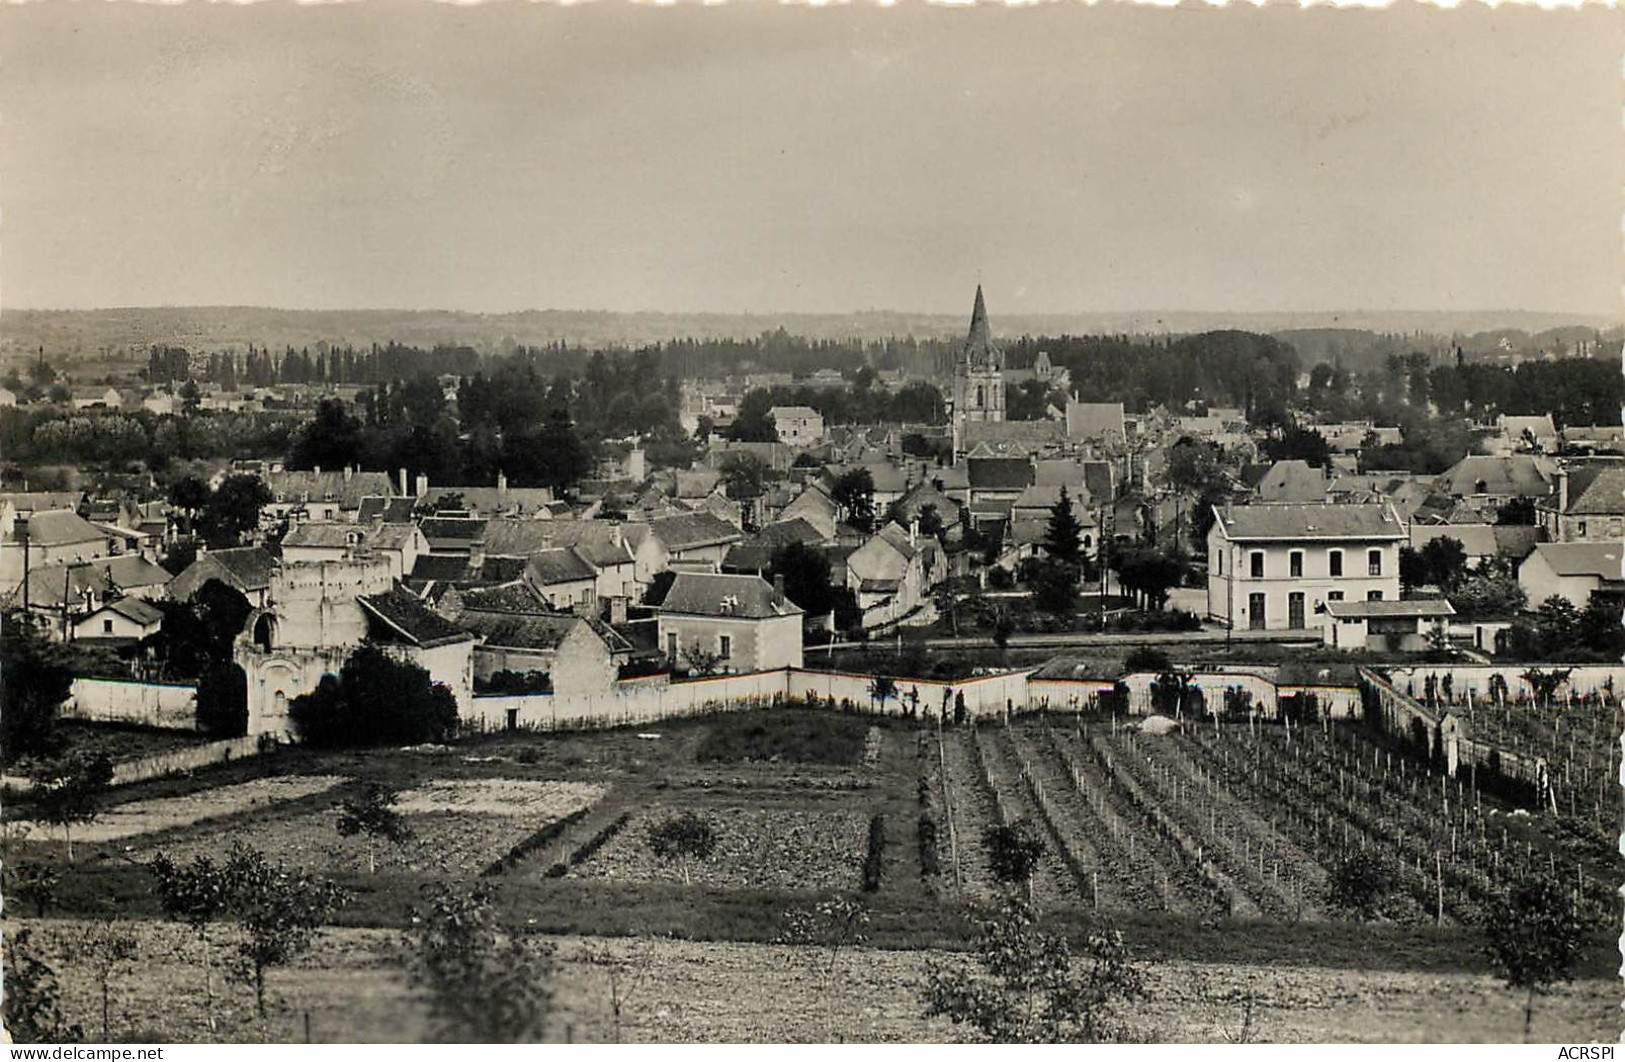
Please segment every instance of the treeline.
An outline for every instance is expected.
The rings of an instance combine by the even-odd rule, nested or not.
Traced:
[[[159,416],[145,411],[130,413],[78,412],[56,408],[0,409],[0,454],[4,455],[8,480],[24,467],[47,465],[70,465],[162,471],[173,462],[233,457],[270,458],[283,456],[305,416],[293,414],[215,413],[190,417]]]
[[[1157,404],[1181,409],[1188,401],[1243,408],[1251,420],[1264,423],[1281,423],[1293,398],[1301,362],[1295,349],[1271,336],[1241,331],[1216,331],[1181,337],[1075,336],[1024,338],[1007,346],[1007,366],[1030,366],[1040,351],[1047,352],[1052,363],[1069,369],[1073,387],[1092,401],[1121,401],[1130,412],[1144,412]]]
[[[1583,358],[1525,362],[1513,367],[1461,361],[1438,365],[1422,352],[1389,356],[1382,369],[1356,374],[1323,362],[1312,369],[1303,402],[1310,408],[1336,419],[1361,419],[1383,424],[1397,424],[1403,412],[1436,410],[1440,415],[1487,421],[1498,415],[1551,415],[1557,427],[1617,423],[1625,390],[1617,362]]]
[[[605,442],[639,434],[651,466],[688,465],[696,454],[696,445],[679,426],[680,385],[675,377],[662,376],[651,353],[612,356],[600,353],[589,358],[579,376],[562,372],[547,379],[526,359],[511,359],[459,381],[455,411],[436,379],[425,377],[396,381],[364,393],[358,414],[337,401],[323,401],[313,419],[296,435],[289,457],[290,468],[404,468],[435,483],[489,484],[501,471],[513,486],[544,486],[567,491],[592,475]]]
[[[374,384],[392,380],[444,374],[465,375],[478,371],[482,358],[471,346],[442,346],[426,349],[393,344],[360,349],[349,347],[286,348],[281,353],[250,345],[245,352],[212,352],[201,356],[181,347],[151,346],[144,378],[156,385],[173,385],[189,381],[216,384],[226,390],[287,384]]]
[[[891,423],[940,425],[946,421],[945,401],[941,391],[931,384],[918,381],[910,383],[893,392],[873,386],[875,373],[867,367],[850,374],[848,386],[817,388],[802,386],[778,386],[751,390],[743,398],[728,437],[741,441],[772,441],[777,437],[769,410],[775,407],[802,406],[815,409],[828,425]]]

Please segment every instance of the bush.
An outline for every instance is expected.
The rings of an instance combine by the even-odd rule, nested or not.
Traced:
[[[363,645],[347,660],[338,679],[325,675],[316,691],[296,697],[290,706],[290,719],[306,742],[319,748],[383,744],[442,743],[454,735],[458,724],[456,701],[448,688],[432,682],[426,669],[393,659],[377,646]]]
[[[247,675],[241,667],[229,661],[217,661],[207,665],[200,676],[197,695],[196,717],[200,729],[212,738],[230,738],[246,735],[248,726],[247,689]]]
[[[539,762],[542,758],[541,750],[534,746],[526,746],[519,751],[516,758],[519,763],[527,765],[533,765]]]
[[[1139,646],[1130,651],[1124,662],[1125,672],[1149,672],[1162,673],[1170,670],[1171,665],[1167,653],[1158,648],[1150,646]]]
[[[862,891],[869,892],[878,891],[881,881],[884,851],[886,841],[884,815],[877,813],[870,819],[867,852],[863,868],[862,883]]]
[[[926,810],[921,812],[918,823],[917,834],[922,872],[922,876],[933,877],[941,873],[937,823],[930,812]]]

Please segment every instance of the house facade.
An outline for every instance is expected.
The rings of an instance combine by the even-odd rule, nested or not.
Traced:
[[[674,666],[694,670],[703,662],[719,672],[738,672],[802,666],[802,610],[786,598],[781,587],[768,584],[758,576],[679,572],[657,612],[657,633],[660,649]]]
[[[1322,606],[1335,601],[1399,600],[1398,551],[1407,540],[1406,526],[1387,503],[1369,504],[1288,504],[1217,507],[1207,546],[1209,566],[1207,605],[1208,616],[1235,629],[1274,630],[1311,628]]]

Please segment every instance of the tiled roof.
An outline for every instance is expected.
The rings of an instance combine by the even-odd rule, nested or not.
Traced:
[[[1569,473],[1568,504],[1566,515],[1586,516],[1591,515],[1619,516],[1625,513],[1625,468],[1606,466],[1588,466],[1575,469]]]
[[[547,549],[528,555],[527,572],[537,585],[548,586],[579,581],[596,579],[597,570],[572,549]]]
[[[1524,455],[1495,456],[1469,455],[1439,477],[1437,484],[1440,489],[1457,496],[1480,494],[1545,498],[1551,487],[1532,456]]]
[[[137,597],[127,596],[109,603],[105,608],[144,626],[159,622],[163,615],[156,607]]]
[[[1125,432],[1124,419],[1124,407],[1122,403],[1089,403],[1068,401],[1066,408],[1066,431],[1068,436],[1074,439],[1105,439],[1114,435],[1121,440]]]
[[[438,540],[465,541],[470,542],[477,541],[487,533],[487,520],[463,517],[428,517],[419,522],[419,527],[427,538]]]
[[[1324,500],[1327,493],[1328,483],[1323,470],[1312,467],[1302,460],[1282,460],[1271,465],[1259,481],[1257,487],[1259,498],[1267,502],[1308,502]]]
[[[106,540],[107,535],[71,510],[33,511],[28,521],[28,539],[34,547],[55,547]]]
[[[1622,573],[1622,546],[1618,542],[1541,543],[1536,546],[1531,556],[1543,559],[1557,576],[1579,576],[1594,575],[1610,581],[1618,581],[1625,577]]]
[[[549,613],[553,611],[543,599],[526,582],[512,581],[503,584],[474,587],[460,590],[458,595],[464,609],[468,611],[482,611],[520,614]]]
[[[167,570],[137,554],[125,554],[120,556],[94,561],[94,565],[106,575],[117,588],[127,589],[168,584],[174,578]]]
[[[1229,539],[1237,540],[1319,538],[1324,539],[1376,538],[1395,539],[1405,537],[1405,528],[1387,504],[1303,504],[1283,503],[1234,506],[1218,509],[1218,525]]]
[[[354,471],[347,476],[343,471],[289,471],[264,473],[262,477],[274,496],[287,503],[306,501],[337,501],[342,509],[359,510],[362,500],[370,496],[389,495],[392,487],[388,473]]]
[[[429,609],[420,599],[403,589],[396,587],[385,593],[357,598],[358,603],[381,622],[392,633],[420,647],[427,648],[473,639],[467,632]]]
[[[416,559],[410,577],[415,581],[465,582],[474,579],[474,572],[470,569],[469,558],[465,555],[450,555],[420,554]]]
[[[105,572],[91,565],[76,565],[55,564],[32,567],[27,580],[28,598],[31,606],[61,609],[66,591],[67,599],[77,605],[82,604],[86,596],[107,594],[113,587]]]
[[[741,531],[712,513],[702,512],[666,517],[652,521],[651,528],[668,550],[673,552],[706,546],[732,543],[744,539]]]
[[[358,523],[367,523],[379,519],[391,523],[398,523],[411,521],[415,499],[408,497],[369,496],[362,499],[357,516]]]
[[[276,560],[261,547],[253,546],[214,550],[198,558],[197,563],[204,563],[228,574],[227,582],[240,590],[256,590],[268,588],[276,568]]]
[[[787,599],[776,601],[774,588],[758,576],[678,572],[660,608],[660,612],[696,615],[765,618],[799,614],[802,610]]]
[[[1025,458],[993,458],[969,458],[967,462],[970,488],[975,489],[1020,490],[1034,483],[1035,475],[1032,462]]]

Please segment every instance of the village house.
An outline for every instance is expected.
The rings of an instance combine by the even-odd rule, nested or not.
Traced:
[[[481,639],[473,654],[475,684],[487,684],[502,671],[523,675],[538,671],[550,677],[550,692],[560,696],[609,693],[622,665],[631,659],[633,648],[627,640],[603,622],[578,615],[464,610],[453,622]]]
[[[73,622],[72,633],[74,641],[87,641],[107,645],[121,645],[134,644],[157,633],[162,624],[163,614],[156,607],[138,597],[128,596],[111,600]]]
[[[114,555],[122,551],[122,543],[119,538],[99,529],[71,510],[61,509],[20,513],[10,501],[0,508],[0,589],[15,589],[22,581],[25,569],[91,561]]]
[[[585,616],[597,616],[597,570],[573,548],[553,548],[533,552],[527,556],[522,577],[525,583],[546,601],[550,607],[559,611],[574,611]]]
[[[1440,475],[1435,482],[1436,489],[1450,496],[1468,501],[1481,509],[1498,507],[1515,498],[1542,500],[1551,492],[1551,482],[1535,458],[1526,454],[1500,456],[1469,455]]]
[[[650,536],[654,539],[659,562],[653,571],[676,570],[715,572],[719,570],[729,548],[745,539],[742,531],[714,514],[706,512],[674,515],[653,520],[646,525]]]
[[[1523,525],[1455,524],[1411,524],[1408,529],[1410,548],[1419,551],[1434,539],[1449,538],[1461,543],[1468,569],[1476,569],[1485,561],[1498,556],[1520,563],[1544,537],[1540,527]]]
[[[1075,443],[1090,443],[1100,446],[1121,446],[1128,439],[1123,403],[1098,403],[1069,400],[1065,412],[1065,428],[1067,437]]]
[[[941,580],[943,573],[939,562],[932,571],[927,568],[929,557],[915,526],[907,530],[895,523],[889,523],[846,557],[846,585],[855,595],[858,605],[865,613],[865,626],[879,626],[913,612],[923,603],[930,585]],[[871,611],[883,605],[890,606],[870,616]]]
[[[817,410],[806,406],[775,406],[768,411],[773,421],[778,441],[791,447],[802,448],[816,445],[823,440],[824,432],[824,418]]]
[[[430,552],[428,540],[418,526],[413,524],[379,523],[370,526],[356,523],[307,522],[294,526],[281,541],[283,563],[310,563],[341,560],[348,556],[369,553],[385,558],[389,563],[392,576],[401,581],[412,572],[418,558]]]
[[[261,475],[273,499],[262,511],[262,520],[298,522],[306,521],[327,522],[341,521],[356,522],[363,498],[391,494],[390,476],[384,472],[362,472],[349,467],[339,471],[324,471],[319,467],[309,471],[268,471]]]
[[[715,574],[679,571],[657,611],[657,641],[668,660],[677,668],[729,672],[766,670],[802,666],[802,610],[785,597],[781,584],[769,584],[758,576]]]
[[[251,546],[200,552],[194,561],[169,584],[168,591],[171,600],[188,601],[210,580],[216,580],[240,593],[256,608],[266,608],[272,581],[278,564],[263,547]]]
[[[1301,460],[1281,460],[1270,465],[1259,480],[1255,489],[1257,501],[1265,503],[1286,502],[1299,503],[1326,502],[1329,483],[1324,469],[1316,468]]]
[[[1398,558],[1400,546],[1408,540],[1405,527],[1388,504],[1327,504],[1319,503],[1214,507],[1215,520],[1208,537],[1208,616],[1237,629],[1306,629],[1322,605],[1333,601],[1399,600]]]
[[[1617,542],[1559,542],[1538,544],[1518,568],[1518,582],[1526,594],[1528,608],[1536,609],[1552,596],[1564,598],[1583,610],[1597,593],[1610,598],[1625,596],[1625,574],[1622,570],[1622,545]]]
[[[1625,466],[1617,463],[1561,466],[1556,474],[1556,488],[1550,495],[1536,502],[1537,521],[1552,542],[1617,542],[1625,537]]]

